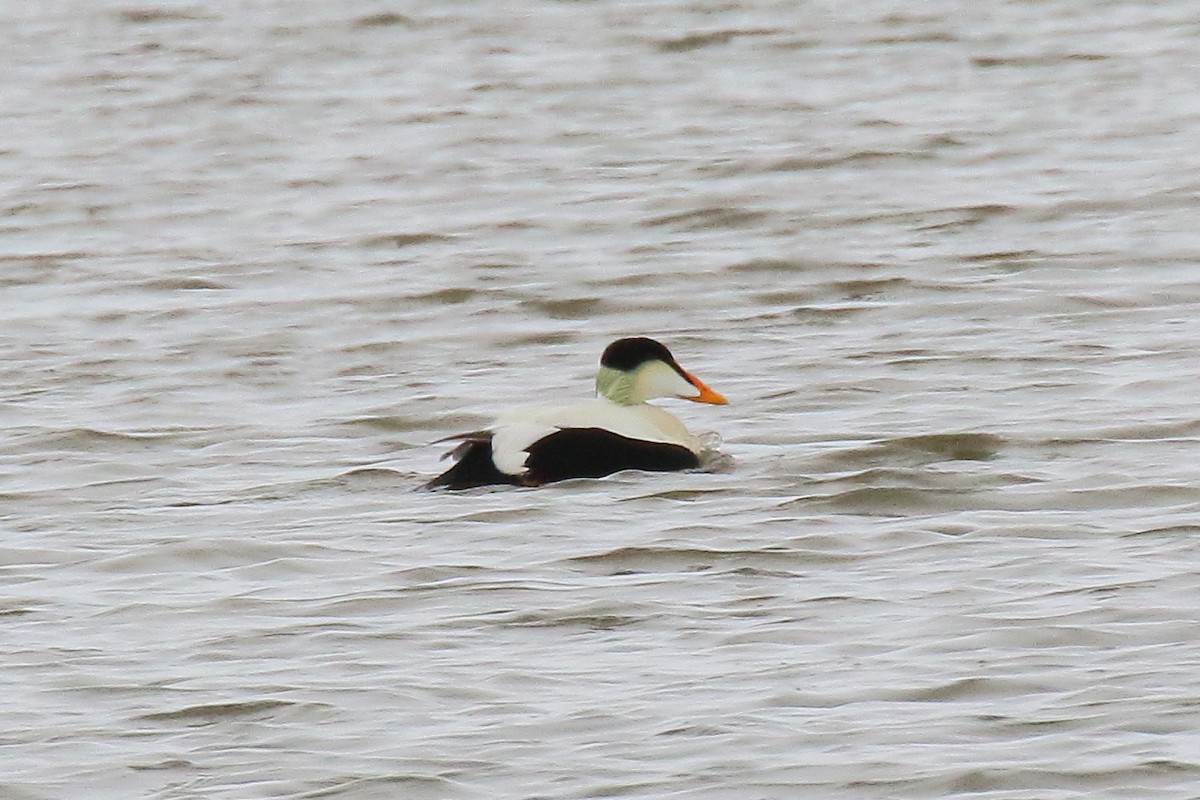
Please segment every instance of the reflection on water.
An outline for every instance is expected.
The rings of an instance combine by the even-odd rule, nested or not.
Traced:
[[[2,616],[7,626],[3,795],[18,797],[646,797],[915,796],[1191,798],[1200,773],[1195,744],[1197,438],[1194,203],[1195,9],[1179,1],[1143,8],[1062,2],[917,9],[886,1],[837,8],[775,3],[410,4],[401,11],[307,2],[174,6],[65,3],[24,7],[5,27],[0,288],[3,295]],[[588,398],[599,348],[620,335],[660,337],[731,399],[716,417],[665,403],[721,448],[709,470],[448,494],[413,491],[439,470],[437,437],[482,426],[512,404]]]

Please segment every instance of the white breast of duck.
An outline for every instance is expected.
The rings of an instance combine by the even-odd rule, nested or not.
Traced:
[[[564,431],[600,429],[632,441],[683,448],[698,457],[702,449],[699,439],[688,431],[683,422],[662,408],[647,404],[619,405],[605,398],[565,406],[550,406],[516,409],[498,418],[492,429],[493,460],[497,468],[506,474],[519,475],[525,471],[531,448],[545,438]],[[581,447],[588,437],[579,437],[578,442]]]

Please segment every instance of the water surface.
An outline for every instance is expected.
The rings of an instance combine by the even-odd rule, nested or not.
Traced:
[[[8,9],[2,93],[0,506],[4,691],[0,698],[0,796],[16,798],[666,798],[1195,798],[1200,787],[1196,568],[1200,527],[1196,197],[1200,13],[1188,2],[923,3],[625,2],[133,4],[59,1]],[[724,457],[711,471],[566,482],[535,490],[414,491],[443,466],[436,438],[485,425],[493,412],[522,402],[587,398],[600,350],[619,335],[654,335],[732,403],[720,408],[665,402],[696,431],[719,433]]]

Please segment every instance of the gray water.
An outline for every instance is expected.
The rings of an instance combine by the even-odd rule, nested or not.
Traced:
[[[0,336],[0,565],[0,798],[38,798],[1200,798],[1200,412],[1197,408],[1200,145],[1200,8],[1191,2],[685,2],[354,2],[311,0],[164,4],[65,1],[5,4],[0,79]],[[446,465],[436,438],[485,425],[492,413],[523,402],[588,398],[598,353],[613,337],[658,336],[730,406],[663,402],[697,431],[722,436],[713,469],[460,493],[414,491]]]

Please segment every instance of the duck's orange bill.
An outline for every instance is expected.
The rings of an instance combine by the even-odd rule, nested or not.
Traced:
[[[715,404],[727,404],[726,398],[711,389],[701,381],[689,372],[683,371],[686,377],[699,391],[698,396],[689,396],[682,398],[697,402]]]

